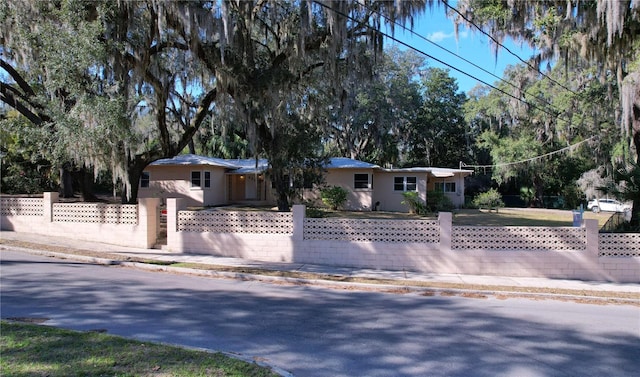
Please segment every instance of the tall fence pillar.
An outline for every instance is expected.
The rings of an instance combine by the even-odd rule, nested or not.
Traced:
[[[166,198],[167,220],[167,246],[170,250],[175,251],[182,251],[183,249],[180,238],[178,232],[178,212],[182,210],[186,209],[186,200],[182,198]]]
[[[53,220],[53,204],[59,202],[59,194],[56,192],[43,192],[43,215],[45,223],[51,223]]]
[[[588,255],[596,260],[599,256],[599,230],[598,221],[595,219],[585,219],[583,223],[586,230],[586,251]]]
[[[452,213],[448,212],[440,212],[438,218],[439,223],[440,227],[440,246],[441,250],[447,252],[451,251],[452,229]]]
[[[138,226],[144,233],[146,237],[143,243],[149,248],[153,247],[157,239],[159,227],[159,213],[158,209],[160,204],[160,198],[140,198],[138,206]]]
[[[304,221],[306,209],[306,205],[293,205],[292,209],[293,221],[293,237],[292,237],[294,241],[303,241],[304,237]]]

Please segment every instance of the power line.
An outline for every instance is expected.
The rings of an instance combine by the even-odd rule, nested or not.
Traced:
[[[574,144],[555,151],[550,152],[545,154],[530,158],[512,162],[504,163],[489,165],[470,165],[460,162],[460,167],[485,168],[503,167],[508,166],[531,162],[540,159],[564,152],[568,150],[573,150],[578,147],[578,146],[591,140],[595,137],[593,136],[589,138]]]
[[[375,29],[381,35],[425,56],[453,70],[480,82],[489,87],[507,96],[524,103],[531,107],[539,110],[552,117],[556,118],[560,118],[560,113],[552,113],[543,108],[531,103],[524,99],[515,96],[491,84],[490,84],[479,78],[437,58],[413,46],[394,37],[387,33]],[[324,4],[318,0],[314,0],[314,2],[322,7],[332,11],[352,21],[358,22],[359,21],[339,10]],[[373,26],[368,25],[364,25],[368,28],[374,30]]]
[[[381,13],[377,10],[373,9],[369,6],[363,4],[362,6],[384,18],[388,23],[392,23],[397,26],[403,29],[404,31],[416,36],[463,61],[503,82],[518,90],[521,90],[521,88],[509,81],[496,75],[473,62],[446,48],[433,41],[428,38],[417,33],[400,23]],[[535,96],[531,96],[529,92],[523,89],[523,93],[529,95],[536,100],[541,102],[545,105],[550,107],[555,112],[557,117],[571,124],[570,120],[560,118],[561,111],[555,108],[555,106],[546,99]],[[506,46],[500,45],[501,46],[515,56],[521,61],[528,65],[532,69],[536,69],[532,67],[521,58],[509,50]],[[546,77],[553,82],[556,83],[554,80],[538,70],[535,70]],[[575,94],[576,93],[559,84],[562,87]],[[499,44],[495,39],[494,42]],[[490,38],[492,37],[487,34]]]
[[[498,76],[473,62],[446,48],[433,41],[428,38],[417,33],[397,21],[393,20],[389,17],[384,15],[378,11],[373,9],[366,5],[361,5],[364,7],[376,13],[384,18],[387,22],[392,23],[396,26],[401,27],[405,31],[415,35],[425,41],[454,56],[480,70],[492,76],[497,79],[507,83],[513,87],[517,89],[519,88],[516,85]]]
[[[578,94],[571,89],[565,86],[549,76],[544,73],[537,68],[533,66],[528,62],[524,60],[518,55],[505,46],[493,37],[493,36],[486,32],[475,23],[469,19],[464,15],[456,8],[451,5],[446,1],[441,2],[448,8],[452,10],[465,20],[467,22],[473,26],[483,34],[490,38],[494,43],[502,48],[518,59],[532,70],[540,74],[549,80],[553,83],[574,94]]]

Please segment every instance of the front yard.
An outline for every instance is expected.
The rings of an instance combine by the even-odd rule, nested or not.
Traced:
[[[537,209],[538,208],[501,208],[498,212],[492,211],[473,209],[462,209],[453,211],[453,225],[486,226],[542,226],[561,227],[573,225],[573,212],[569,210]],[[335,212],[330,216],[342,217],[340,216],[371,218],[419,218],[419,216],[405,213],[361,212]],[[604,225],[612,214],[610,213],[594,213],[585,211],[583,215],[584,219],[597,219],[600,227]]]
[[[454,210],[453,225],[470,225],[493,226],[553,226],[551,227],[572,226],[573,222],[573,212],[568,210],[542,209],[532,208],[501,208],[497,213],[494,211],[490,212],[473,209]],[[597,219],[600,228],[607,222],[613,213],[594,213],[585,211],[583,214],[583,219]]]
[[[573,212],[569,210],[564,210],[529,208],[501,208],[498,212],[474,209],[462,209],[453,211],[453,225],[486,226],[541,226],[564,227],[573,225]],[[307,216],[372,219],[417,219],[426,217],[411,214],[398,212],[368,211],[362,212],[321,209],[311,209],[307,208]],[[598,220],[599,227],[603,226],[613,213],[593,213],[585,210],[582,218]],[[265,207],[227,206],[229,207],[217,207],[216,210],[242,211],[271,211],[277,209]],[[435,214],[425,218],[436,218]]]

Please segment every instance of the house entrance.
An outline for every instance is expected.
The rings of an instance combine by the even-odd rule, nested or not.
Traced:
[[[228,177],[228,191],[227,189],[229,203],[253,202],[260,201],[264,201],[266,197],[266,189],[264,177],[262,174],[230,174]]]
[[[163,205],[159,207],[159,225],[157,229],[157,233],[156,242],[153,248],[156,249],[161,249],[167,245],[167,213],[166,206]]]

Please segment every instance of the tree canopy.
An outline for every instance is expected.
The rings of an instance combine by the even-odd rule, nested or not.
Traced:
[[[384,19],[410,23],[413,16],[424,9],[425,1],[320,2],[244,1],[166,2],[153,0],[130,2],[94,1],[38,1],[23,0],[0,5],[2,36],[2,67],[7,74],[3,76],[0,99],[34,123],[49,128],[51,140],[58,140],[62,156],[46,156],[54,161],[71,160],[96,170],[111,169],[115,179],[123,182],[125,198],[136,200],[138,179],[145,166],[156,159],[174,156],[187,146],[205,119],[215,115],[215,101],[228,96],[236,112],[241,115],[244,128],[241,132],[255,155],[263,153],[276,165],[281,151],[277,139],[288,132],[288,121],[294,117],[297,124],[307,124],[314,110],[313,93],[303,93],[305,79],[320,74],[338,86],[343,71],[366,71],[358,57],[362,48],[382,51],[380,28]],[[146,127],[138,125],[138,119],[154,118]],[[275,172],[275,180],[284,179],[284,174]],[[278,200],[284,210],[288,205]]]
[[[528,64],[528,76],[536,80],[548,80],[555,85],[560,84],[541,72],[538,67],[543,63],[564,65],[567,71],[590,67],[591,76],[582,81],[583,88],[562,87],[568,91],[563,97],[580,92],[589,95],[589,80],[598,80],[607,86],[608,102],[617,105],[614,121],[620,128],[620,140],[626,142],[623,152],[625,161],[621,168],[626,169],[637,160],[640,153],[640,43],[636,37],[640,32],[640,2],[629,0],[609,1],[524,0],[520,1],[496,0],[460,0],[455,9],[451,7],[457,25],[465,25],[473,29],[477,27],[492,38],[494,51],[499,50],[504,39],[508,37],[531,45],[538,53]],[[633,223],[640,224],[640,194],[634,196]],[[606,130],[595,127],[593,135],[606,134]],[[609,117],[595,123],[608,127]],[[617,95],[620,100],[613,102],[610,98]],[[552,120],[553,125],[560,125],[560,120]],[[519,97],[519,87],[513,91]],[[615,85],[610,81],[613,77]]]

